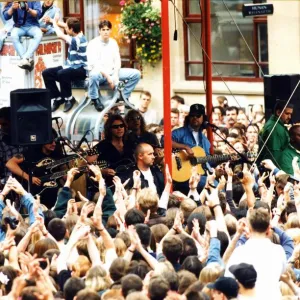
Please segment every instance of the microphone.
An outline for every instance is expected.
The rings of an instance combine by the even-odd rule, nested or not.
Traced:
[[[202,124],[203,128],[211,127],[211,128],[215,129],[219,129],[219,127],[214,124],[207,122],[209,121],[204,121]]]
[[[79,142],[76,148],[78,151],[83,143],[84,142],[88,143],[88,139],[87,141],[86,137],[90,131],[90,130],[91,129],[87,130],[82,138]]]

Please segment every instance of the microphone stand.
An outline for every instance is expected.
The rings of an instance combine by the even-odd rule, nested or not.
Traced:
[[[65,147],[67,145],[63,137],[62,136],[61,131],[60,129],[62,124],[60,125],[58,121],[58,118],[54,118],[55,121],[57,126],[57,130],[59,137],[58,139],[61,146],[64,157],[68,156],[67,155]],[[61,142],[62,140],[62,144]]]
[[[251,163],[245,155],[241,153],[237,150],[228,142],[226,138],[225,138],[216,131],[219,130],[219,126],[218,128],[215,124],[214,126],[211,126],[213,132],[219,137],[220,137],[221,140],[225,142],[226,146],[227,145],[238,154],[244,164],[245,163],[251,164]]]

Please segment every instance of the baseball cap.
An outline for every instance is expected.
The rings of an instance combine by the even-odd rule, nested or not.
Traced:
[[[235,298],[238,296],[238,292],[239,288],[238,284],[235,279],[234,279],[230,277],[220,277],[213,283],[211,283],[206,286],[210,289],[213,289],[223,293],[227,298],[232,299],[230,298]]]
[[[190,115],[197,115],[202,116],[200,115],[205,115],[205,107],[203,105],[199,104],[194,104],[190,106],[189,116]]]
[[[255,283],[257,278],[257,273],[253,265],[244,263],[240,263],[240,264],[233,265],[229,267],[229,270],[242,285],[246,285]]]

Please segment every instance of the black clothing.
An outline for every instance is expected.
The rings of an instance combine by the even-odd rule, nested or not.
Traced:
[[[20,168],[29,175],[30,170],[32,170],[33,176],[39,178],[47,174],[50,170],[38,163],[43,160],[49,158],[55,160],[62,158],[60,154],[55,151],[53,151],[50,155],[46,155],[42,152],[41,147],[43,146],[35,146],[30,148],[23,152],[24,161],[20,164]],[[55,204],[59,187],[48,188],[44,190],[44,187],[35,185],[33,183],[31,193],[33,195],[39,194],[43,189],[44,191],[40,194],[41,198],[41,203],[45,205],[50,208]],[[24,180],[21,182],[25,189],[29,188],[28,187],[28,182]],[[60,171],[58,166],[51,171],[56,172]]]
[[[150,145],[154,148],[160,147],[159,141],[154,133],[148,132],[147,131],[143,133],[139,136],[135,134],[135,133],[131,131],[132,132],[128,132],[124,139],[125,139],[125,143],[124,147],[125,151],[132,154],[132,156],[138,144],[142,143],[146,143]]]
[[[161,196],[162,193],[164,189],[164,178],[163,174],[160,169],[156,166],[151,166],[150,169],[153,176],[154,184],[156,185],[156,189],[159,196]],[[135,164],[135,166],[131,168],[125,173],[121,175],[121,178],[122,182],[130,178],[130,180],[127,186],[128,188],[132,188],[133,186],[133,173],[135,170],[139,170],[137,166]],[[141,173],[141,189],[148,187],[149,187],[148,181],[145,178],[142,172]]]

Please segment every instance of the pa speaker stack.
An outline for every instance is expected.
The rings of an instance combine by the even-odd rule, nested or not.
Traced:
[[[289,75],[266,75],[264,78],[264,95],[265,103],[266,119],[268,119],[273,112],[274,107],[277,99],[279,100],[283,100],[287,102],[292,94],[300,79],[300,74],[291,74]],[[293,123],[300,122],[300,84],[299,84],[290,101],[294,106],[294,110],[292,118]]]
[[[45,89],[19,89],[11,92],[10,95],[11,117],[11,128],[12,144],[21,146],[22,145],[37,145],[46,144],[52,141],[51,105],[49,90]]]

